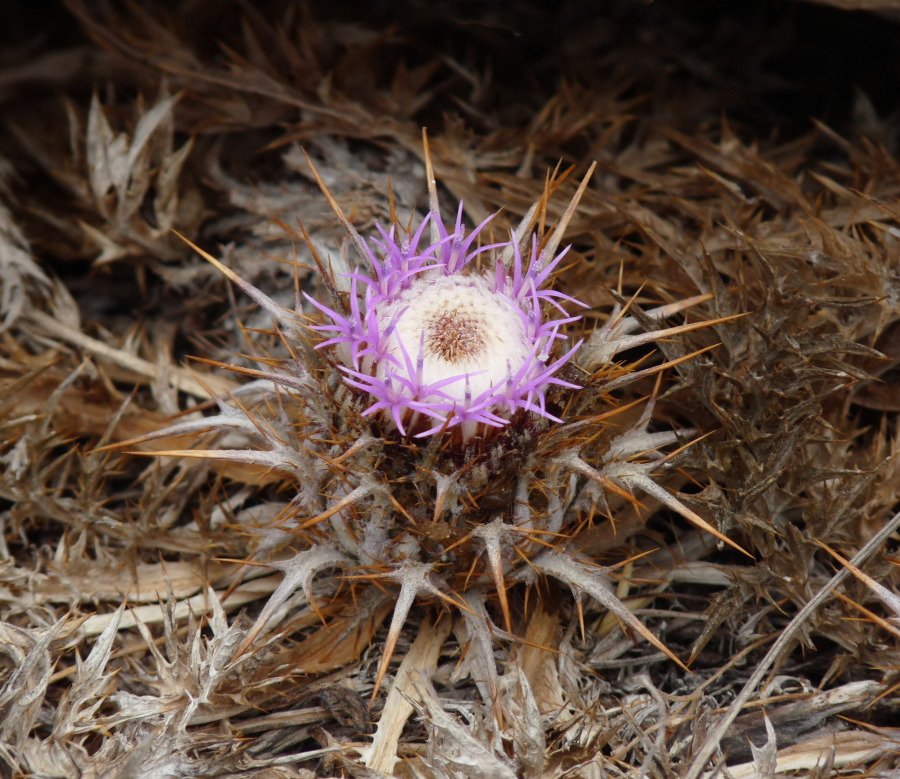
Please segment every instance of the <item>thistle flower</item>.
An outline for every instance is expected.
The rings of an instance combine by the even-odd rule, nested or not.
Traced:
[[[443,224],[431,175],[430,211],[409,235],[380,226],[375,237],[363,240],[317,175],[322,191],[346,229],[364,267],[336,278],[302,231],[332,298],[330,307],[308,295],[305,299],[325,318],[314,321],[280,305],[198,247],[201,254],[278,321],[291,352],[289,360],[263,359],[263,370],[234,369],[257,380],[243,387],[239,398],[220,399],[217,415],[183,420],[144,439],[216,431],[247,439],[245,448],[167,450],[155,453],[259,465],[292,479],[297,489],[274,522],[257,529],[249,561],[282,570],[284,577],[235,651],[236,658],[247,652],[290,602],[333,599],[331,623],[321,639],[310,638],[319,671],[329,668],[344,630],[374,636],[382,619],[391,615],[371,696],[377,695],[413,605],[456,609],[496,726],[502,729],[501,686],[494,661],[493,636],[514,634],[522,597],[541,578],[571,589],[580,614],[581,595],[587,594],[649,643],[679,661],[612,591],[610,573],[591,552],[590,530],[595,512],[612,516],[643,492],[725,543],[741,549],[655,480],[673,454],[661,450],[690,440],[696,430],[651,431],[652,399],[636,421],[616,427],[613,418],[638,403],[615,403],[614,391],[694,356],[688,355],[637,370],[613,362],[620,352],[723,320],[667,326],[664,320],[710,298],[706,294],[642,311],[619,295],[605,322],[582,342],[569,343],[565,329],[580,319],[565,310],[580,301],[547,287],[567,252],[556,249],[588,181],[586,177],[553,230],[540,241],[531,235],[543,200],[536,203],[507,241],[478,245],[490,218],[466,233],[460,207],[452,229]],[[387,730],[376,735],[368,765],[389,772],[391,764]],[[330,568],[354,583],[356,603],[342,602],[336,576],[318,576]],[[466,443],[478,437],[486,446],[444,446],[458,437]],[[395,432],[407,438],[398,447]]]
[[[569,248],[548,261],[533,235],[527,267],[514,232],[508,241],[475,248],[492,215],[467,235],[462,223],[463,206],[460,202],[455,225],[449,231],[436,211],[430,211],[414,233],[398,242],[396,229],[375,225],[380,235],[364,245],[371,276],[358,272],[344,275],[350,279],[350,312],[342,313],[305,294],[306,299],[332,321],[311,329],[333,334],[317,348],[335,346],[346,364],[341,366],[347,384],[368,394],[373,402],[363,413],[364,417],[382,411],[402,434],[422,438],[458,426],[464,439],[505,426],[519,413],[530,412],[558,423],[563,421],[548,410],[546,394],[551,385],[579,389],[577,385],[554,376],[579,348],[581,341],[551,361],[556,343],[567,341],[562,329],[580,318],[567,315],[559,300],[584,307],[577,299],[543,287]],[[474,268],[481,255],[495,257],[492,271],[483,274]],[[423,248],[423,234],[429,223],[440,239]],[[510,268],[496,254],[504,251],[512,255]],[[545,308],[562,313],[559,318],[545,318]]]

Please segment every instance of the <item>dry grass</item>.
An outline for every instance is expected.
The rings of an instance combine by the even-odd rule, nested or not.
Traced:
[[[900,64],[900,29],[884,19],[789,3],[724,12],[709,4],[530,5],[502,15],[488,7],[374,6],[355,20],[292,4],[109,4],[69,0],[47,19],[23,7],[8,18],[8,45],[0,51],[0,582],[0,775],[37,777],[310,776],[527,777],[894,776],[900,769],[900,536],[900,128],[893,104]],[[449,609],[439,596],[419,599],[399,633],[389,631],[399,588],[337,558],[301,557],[312,536],[286,532],[286,517],[308,523],[330,510],[352,491],[354,467],[393,480],[390,495],[419,496],[435,539],[446,530],[434,505],[439,489],[415,484],[417,450],[397,446],[376,462],[355,455],[302,466],[328,475],[326,491],[255,454],[218,459],[145,456],[178,449],[247,450],[246,410],[274,436],[283,429],[310,439],[296,396],[266,394],[247,372],[265,367],[299,374],[309,357],[273,328],[273,319],[172,233],[182,233],[281,306],[294,307],[296,288],[324,293],[312,253],[339,264],[347,237],[303,156],[305,149],[338,205],[359,230],[428,209],[423,125],[443,202],[462,199],[470,225],[500,207],[499,225],[534,224],[551,235],[592,163],[598,164],[562,237],[574,247],[557,286],[589,303],[581,367],[602,364],[604,341],[595,335],[623,303],[643,330],[716,320],[625,351],[570,408],[587,419],[602,403],[623,409],[578,440],[583,450],[601,458],[617,434],[692,429],[695,442],[666,462],[650,495],[599,482],[549,432],[535,447],[533,510],[551,512],[554,478],[571,484],[566,529],[581,558],[604,567],[618,598],[597,590],[586,572],[527,576],[521,563],[506,592]],[[470,500],[486,526],[514,501],[500,482]],[[693,515],[751,554],[745,556],[688,520]],[[664,646],[658,649],[625,624],[636,617]],[[627,607],[617,619],[585,591]],[[637,369],[674,366],[615,383],[637,361]],[[663,320],[646,312],[685,299]],[[350,449],[353,437],[338,425],[334,440]],[[381,506],[359,500],[353,517]],[[291,236],[300,217],[309,243]]]

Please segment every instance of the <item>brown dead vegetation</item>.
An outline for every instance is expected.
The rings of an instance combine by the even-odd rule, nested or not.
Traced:
[[[373,4],[356,18],[316,3],[112,3],[68,0],[46,18],[23,5],[8,18],[0,74],[0,775],[47,777],[213,776],[660,777],[891,776],[900,770],[900,456],[900,112],[900,25],[887,18],[786,3],[725,9],[711,3],[532,3],[504,13],[488,5]],[[445,202],[462,199],[470,225],[500,208],[500,226],[518,225],[547,187],[553,190],[539,224],[556,224],[593,161],[598,166],[563,236],[574,248],[559,288],[587,301],[586,334],[605,323],[618,297],[647,330],[659,325],[642,312],[691,297],[702,300],[682,321],[724,320],[627,353],[642,368],[714,347],[620,392],[622,406],[657,392],[650,431],[689,427],[706,436],[678,454],[662,483],[667,490],[632,501],[614,493],[578,530],[580,550],[614,569],[616,595],[691,672],[686,672],[594,601],[542,580],[488,603],[492,624],[432,602],[417,606],[399,637],[381,690],[375,686],[397,590],[334,571],[281,598],[274,595],[289,573],[268,551],[297,488],[274,471],[248,462],[141,456],[186,446],[186,438],[146,438],[172,423],[193,423],[197,450],[214,448],[201,422],[224,396],[270,416],[242,376],[214,362],[255,370],[257,356],[290,357],[271,320],[172,233],[177,230],[284,307],[295,306],[296,288],[321,292],[311,252],[278,223],[302,223],[320,257],[338,258],[346,236],[303,158],[305,149],[342,210],[363,234],[396,211],[405,219],[428,208],[422,127]],[[751,554],[746,557],[688,522],[663,499],[675,492],[687,508]],[[269,598],[281,608],[250,651],[234,655]]]

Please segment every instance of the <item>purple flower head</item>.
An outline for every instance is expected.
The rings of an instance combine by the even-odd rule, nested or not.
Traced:
[[[564,327],[580,318],[568,315],[560,301],[585,306],[574,298],[543,287],[568,249],[547,261],[533,236],[527,266],[515,237],[500,243],[477,247],[478,236],[493,216],[467,234],[462,224],[462,203],[451,231],[434,211],[428,214],[416,231],[399,242],[394,231],[377,226],[379,237],[370,239],[365,253],[373,274],[351,273],[349,311],[342,314],[306,296],[331,322],[313,328],[331,336],[316,347],[334,346],[345,365],[341,367],[348,385],[368,394],[373,401],[363,415],[382,413],[404,435],[424,437],[458,426],[465,439],[491,428],[502,428],[519,412],[531,412],[556,422],[562,421],[547,410],[545,393],[552,384],[577,389],[576,385],[554,376],[581,345],[581,340],[566,350]],[[496,258],[492,269],[484,274],[474,268],[473,261],[482,253]],[[423,237],[430,221],[439,240],[425,247]],[[506,248],[513,257],[507,265],[498,256]]]

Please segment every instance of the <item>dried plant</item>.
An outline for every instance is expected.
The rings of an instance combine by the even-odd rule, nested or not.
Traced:
[[[898,432],[900,170],[894,97],[898,31],[892,22],[799,4],[782,11],[679,3],[519,6],[500,15],[488,5],[340,10],[292,5],[67,3],[57,16],[11,8],[0,53],[0,502],[0,771],[4,776],[513,777],[889,776],[898,769]]]

